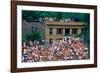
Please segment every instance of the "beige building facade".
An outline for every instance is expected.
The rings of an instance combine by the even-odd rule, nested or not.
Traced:
[[[65,38],[63,37],[71,36],[75,36],[79,34],[81,34],[81,33],[83,30],[85,23],[83,22],[75,22],[72,21],[68,22],[45,22],[45,38],[48,43],[50,43],[51,40],[55,40],[60,39],[58,40]]]

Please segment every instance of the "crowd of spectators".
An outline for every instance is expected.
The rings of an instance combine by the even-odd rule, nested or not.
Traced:
[[[36,39],[34,42],[30,41],[26,43],[24,42],[22,45],[22,62],[37,62],[52,61],[56,61],[71,60],[81,60],[90,58],[88,57],[89,53],[88,55],[88,50],[87,46],[84,42],[77,38],[68,38],[65,40],[66,39],[60,40],[52,40],[52,43],[48,45],[49,46],[45,48],[42,44],[41,46],[38,40],[37,42]]]

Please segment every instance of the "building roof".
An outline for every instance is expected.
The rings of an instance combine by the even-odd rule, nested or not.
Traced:
[[[87,23],[81,22],[76,22],[72,21],[68,22],[57,22],[53,21],[55,22],[50,22],[46,21],[45,24],[48,25],[83,25]]]

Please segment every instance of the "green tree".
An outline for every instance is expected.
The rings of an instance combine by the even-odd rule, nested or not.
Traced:
[[[39,33],[37,32],[32,32],[34,33],[30,32],[26,34],[26,40],[29,41],[31,40],[32,41],[36,40],[40,41],[41,39],[41,37]]]

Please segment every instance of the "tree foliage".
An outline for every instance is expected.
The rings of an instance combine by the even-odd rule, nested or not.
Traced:
[[[39,41],[41,40],[41,37],[39,33],[37,32],[32,32],[34,33],[30,32],[26,34],[26,40],[29,41],[31,40],[32,41],[36,40]]]
[[[68,19],[69,18],[73,20],[78,19],[80,20],[78,21],[84,22],[86,19],[86,15],[88,15],[88,13],[79,13],[65,12],[57,12],[43,11],[31,11],[23,10],[22,13],[22,19],[25,20],[35,20],[40,18],[41,17],[55,17],[57,20],[62,19]]]

